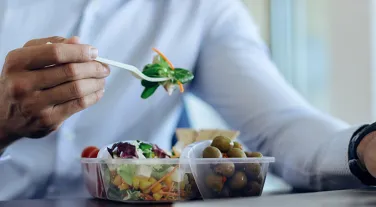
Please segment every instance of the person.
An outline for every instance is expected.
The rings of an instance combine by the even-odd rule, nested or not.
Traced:
[[[140,81],[127,72],[116,68],[110,68],[93,60],[99,56],[134,65],[139,68],[151,62],[154,53],[150,48],[155,47],[164,52],[175,65],[195,71],[195,79],[187,89],[214,107],[232,128],[242,132],[241,141],[251,150],[258,150],[264,154],[276,157],[276,162],[271,167],[272,172],[281,177],[294,187],[315,190],[328,190],[360,187],[374,183],[369,175],[376,176],[375,158],[376,142],[373,124],[352,126],[313,108],[286,83],[269,57],[267,48],[260,37],[252,19],[240,1],[230,0],[170,0],[158,1],[146,0],[78,1],[74,0],[58,1],[41,0],[37,1],[0,1],[0,63],[3,67],[0,82],[0,145],[3,152],[0,170],[0,200],[17,199],[88,196],[83,183],[79,158],[82,149],[89,145],[104,146],[117,141],[139,139],[158,144],[161,148],[170,149],[170,139],[174,132],[182,106],[182,94],[176,92],[169,96],[161,89],[146,101],[140,98],[142,88]],[[355,150],[355,162],[364,167],[351,169],[350,155]]]

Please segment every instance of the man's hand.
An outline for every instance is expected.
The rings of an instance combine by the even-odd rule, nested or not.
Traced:
[[[372,132],[365,137],[363,139],[358,146],[357,151],[358,156],[362,163],[367,169],[370,174],[374,177],[376,178],[376,132]]]
[[[38,138],[43,137],[55,130],[70,116],[96,103],[103,95],[105,82],[104,78],[109,75],[109,69],[105,66],[93,60],[97,57],[98,53],[97,49],[88,45],[78,44],[78,38],[65,39],[58,37],[53,37],[49,38],[33,40],[26,43],[24,47],[9,52],[5,60],[2,73],[0,77],[0,149],[4,147],[8,144],[22,137]],[[55,44],[46,44],[48,41]]]

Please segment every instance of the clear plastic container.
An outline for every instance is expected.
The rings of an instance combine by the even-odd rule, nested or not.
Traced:
[[[81,159],[81,166],[83,173],[84,181],[86,185],[88,191],[93,197],[103,199],[107,199],[106,192],[106,191],[103,184],[102,175],[100,166],[101,166],[97,159],[93,159],[85,158],[86,159]]]
[[[276,161],[274,157],[248,158],[202,158],[202,153],[206,147],[210,146],[212,142],[211,140],[200,141],[186,147],[182,154],[182,158],[188,158],[189,162],[190,171],[193,174],[201,195],[204,200],[211,199],[231,198],[242,197],[260,196],[262,193],[269,166],[269,163]]]
[[[171,202],[191,200],[196,199],[200,199],[200,194],[194,180],[193,175],[185,170],[189,163],[178,159],[104,159],[82,158],[81,162],[87,188],[89,192],[93,197],[103,199],[126,202]]]
[[[249,158],[202,158],[202,153],[205,148],[211,144],[212,140],[206,140],[187,146],[182,153],[180,159],[111,159],[87,158],[81,159],[82,167],[86,185],[91,195],[96,198],[126,202],[172,202],[202,199],[215,199],[242,197],[261,196],[270,163],[275,161],[273,157]]]
[[[266,176],[268,171],[269,163],[274,161],[274,158],[266,157],[261,158],[235,158],[209,159],[199,158],[191,160],[190,164],[192,173],[194,177],[201,195],[204,200],[243,197],[261,196],[263,189]]]
[[[264,157],[262,158],[230,158],[212,159],[202,158],[180,159],[101,159],[85,158],[81,159],[82,166],[85,182],[89,192],[94,198],[125,202],[172,202],[203,199],[213,199],[257,196],[261,196],[270,161],[274,163],[274,158]],[[221,176],[218,174],[225,174]]]

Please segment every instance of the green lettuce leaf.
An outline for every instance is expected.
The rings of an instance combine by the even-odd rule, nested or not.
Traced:
[[[139,191],[127,190],[126,192],[126,196],[122,199],[125,200],[140,200],[141,192]]]
[[[132,185],[132,180],[135,175],[137,169],[137,165],[131,164],[125,164],[118,167],[117,172],[128,185]]]
[[[151,176],[158,180],[162,178],[164,175],[168,173],[167,169],[168,170],[172,165],[168,165],[162,164],[164,165],[154,165],[153,168]]]
[[[125,195],[127,195],[126,192],[127,194],[126,190],[119,190],[118,187],[112,184],[111,183],[107,192],[108,198],[114,200],[122,200]]]
[[[152,150],[152,145],[145,143],[141,142],[143,143],[140,143],[139,148],[140,149],[142,150],[143,154],[146,158],[152,158],[153,153]]]
[[[104,178],[103,182],[107,184],[110,183],[111,183],[111,176],[110,171],[107,165],[108,164],[102,164],[104,176],[102,177]]]
[[[167,68],[169,67],[169,65],[162,57],[158,55],[158,60],[157,58],[158,61],[156,63],[161,65],[162,67]]]
[[[190,71],[185,69],[179,68],[175,68],[173,76],[175,79],[179,81],[183,84],[184,84],[191,81],[192,79],[193,81],[194,75]]]
[[[157,85],[155,85],[151,87],[145,87],[145,88],[142,93],[141,96],[141,98],[146,99],[150,97],[150,96],[154,94],[154,93],[157,89],[159,87],[158,83]]]
[[[183,84],[190,82],[194,77],[193,73],[188,70],[181,68],[176,68],[173,70],[165,60],[159,56],[154,60],[152,64],[147,64],[143,69],[142,73],[150,77],[158,77],[162,78],[163,77],[170,78],[170,80],[156,83],[155,82],[151,82],[144,80],[141,81],[141,85],[145,87],[142,93],[141,98],[146,99],[153,95],[157,89],[159,85],[163,85],[166,90],[171,89],[172,86],[176,86],[178,83],[178,81]]]

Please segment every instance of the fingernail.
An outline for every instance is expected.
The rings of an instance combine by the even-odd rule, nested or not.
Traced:
[[[97,58],[98,54],[98,49],[92,47],[90,50],[90,57],[93,59]]]

